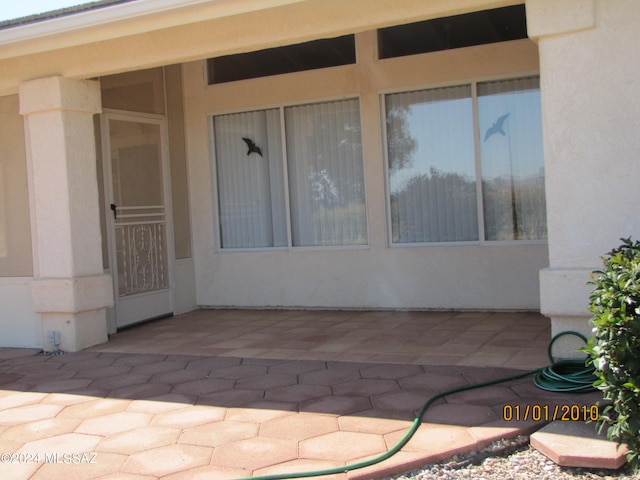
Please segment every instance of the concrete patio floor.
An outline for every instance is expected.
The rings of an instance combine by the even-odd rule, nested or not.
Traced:
[[[27,349],[0,349],[0,479],[229,479],[340,467],[384,454],[404,436],[418,411],[429,397],[444,390],[501,377],[548,364],[549,321],[538,314],[481,313],[274,311],[202,310],[127,329],[112,336],[109,343],[80,352],[48,357]],[[399,453],[377,465],[319,478],[332,479],[379,479],[488,445],[493,440],[534,431],[547,422],[522,418],[527,407],[565,405],[591,405],[600,398],[599,394],[560,394],[541,391],[529,377],[476,390],[458,393],[436,401],[426,413],[417,432]]]

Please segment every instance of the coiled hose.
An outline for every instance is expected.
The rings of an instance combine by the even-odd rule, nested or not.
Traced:
[[[585,360],[569,360],[555,361],[552,351],[552,348],[557,339],[563,336],[570,335],[576,336],[587,343],[587,338],[577,332],[571,331],[565,331],[554,336],[548,346],[548,356],[551,363],[549,366],[543,368],[536,372],[533,380],[535,385],[539,388],[547,391],[556,392],[561,392],[584,393],[594,391],[593,383],[597,380],[594,374],[594,368],[585,365]]]
[[[334,468],[310,471],[268,475],[242,478],[237,480],[281,480],[338,474],[375,465],[391,457],[397,453],[404,447],[419,428],[423,416],[427,409],[437,400],[446,396],[461,392],[507,382],[534,375],[534,384],[543,390],[555,392],[569,392],[582,393],[596,390],[592,385],[596,379],[593,373],[595,369],[585,366],[585,360],[566,360],[555,362],[552,353],[553,344],[560,336],[573,335],[580,337],[586,344],[587,340],[582,334],[571,331],[565,331],[554,336],[548,347],[548,355],[551,363],[549,366],[527,371],[522,373],[470,385],[453,388],[437,394],[428,399],[417,413],[411,426],[399,442],[386,452],[369,460]]]

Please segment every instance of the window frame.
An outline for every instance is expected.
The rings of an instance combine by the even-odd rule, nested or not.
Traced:
[[[482,185],[482,175],[481,142],[479,128],[478,92],[477,85],[481,83],[505,80],[513,80],[535,76],[540,77],[540,70],[507,75],[476,76],[463,79],[443,82],[382,89],[378,89],[380,116],[384,181],[386,225],[386,247],[394,249],[401,248],[423,248],[481,246],[548,245],[548,239],[506,240],[486,240],[483,190]],[[390,177],[386,104],[385,99],[387,95],[450,87],[463,86],[464,84],[470,86],[471,92],[474,138],[474,153],[476,181],[476,191],[479,239],[470,241],[432,242],[417,242],[397,243],[393,241]],[[382,63],[392,61],[396,58],[380,59]],[[430,52],[421,55],[428,55],[434,52]]]
[[[500,6],[440,17],[379,28],[376,31],[376,59],[379,61],[389,60],[408,56],[421,55],[473,47],[520,40],[526,38],[526,14],[524,4],[515,4],[513,5]],[[425,44],[423,49],[418,47],[417,51],[397,54],[384,55],[384,41],[383,37],[385,32],[398,28],[407,27],[422,24],[421,27],[428,23],[432,23],[436,25],[444,21],[453,21],[454,23],[464,21],[463,16],[470,20],[473,16],[472,22],[476,23],[483,20],[477,15],[496,14],[497,18],[491,18],[494,20],[499,20],[501,16],[507,10],[514,12],[518,10],[523,14],[524,26],[522,24],[524,36],[510,35],[504,35],[513,38],[506,38],[497,40],[483,41],[473,41],[452,47],[432,48]]]
[[[348,33],[348,34],[327,38],[320,38],[302,42],[273,47],[269,47],[242,53],[223,55],[216,57],[210,57],[205,60],[205,74],[207,86],[212,86],[257,79],[267,78],[274,76],[287,75],[304,72],[355,65],[358,61],[357,55],[356,38],[356,33]],[[256,72],[236,78],[215,81],[215,63],[217,59],[230,60],[233,64],[233,58],[247,58],[253,56],[256,60],[263,62],[268,59],[263,57],[273,54],[290,54],[294,53],[300,55],[308,54],[309,52],[299,51],[304,49],[307,45],[315,44],[314,47],[320,44],[328,45],[333,42],[338,44],[342,41],[352,44],[346,49],[349,51],[342,51],[337,56],[338,58],[342,54],[353,55],[353,61],[340,59],[334,63],[330,62],[327,64],[312,66],[290,66],[281,70],[276,69],[272,71],[261,73]]]
[[[361,244],[297,246],[293,244],[293,231],[291,213],[288,160],[286,140],[285,113],[286,108],[308,105],[354,100],[358,101],[358,115],[361,129],[363,124],[362,101],[360,93],[355,95],[343,95],[309,99],[271,104],[257,105],[255,107],[230,109],[218,111],[208,111],[206,115],[209,138],[209,163],[212,169],[211,180],[214,226],[214,249],[215,253],[288,252],[303,251],[307,252],[320,251],[353,250],[369,250],[371,246],[371,239],[366,182],[367,175],[363,141],[362,156],[364,217],[366,232],[365,243]],[[277,109],[279,113],[282,148],[282,155],[281,159],[283,176],[287,245],[281,246],[259,247],[222,247],[222,230],[218,182],[218,164],[216,154],[214,117],[218,116],[271,110]],[[363,139],[361,130],[361,142]]]

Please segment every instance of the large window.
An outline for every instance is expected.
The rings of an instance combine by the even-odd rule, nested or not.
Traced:
[[[391,230],[391,242],[395,244],[511,240],[546,240],[545,203],[539,85],[537,76],[521,79],[497,81],[385,95]]]
[[[215,116],[213,120],[217,181],[220,246],[224,249],[282,247],[363,245],[367,243],[363,166],[359,106],[357,99]]]
[[[235,81],[338,66],[356,63],[354,35],[346,35],[340,37],[316,40],[299,44],[290,45],[240,54],[236,54],[207,59],[208,81],[210,85]]]
[[[525,4],[512,6],[429,20],[385,28],[378,30],[378,38],[379,58],[383,59],[466,47],[527,38]]]

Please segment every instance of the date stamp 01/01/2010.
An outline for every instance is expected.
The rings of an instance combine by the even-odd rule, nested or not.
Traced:
[[[575,404],[571,405],[565,404],[548,405],[538,404],[514,405],[507,404],[503,406],[503,421],[526,421],[530,420],[535,421],[597,421],[600,413],[598,405],[594,404],[590,405],[579,405]]]
[[[56,452],[48,453],[39,453],[0,453],[0,464],[32,464],[37,463],[58,464],[69,465],[92,464],[98,463],[97,459],[98,454],[93,452],[89,453],[60,453]]]

